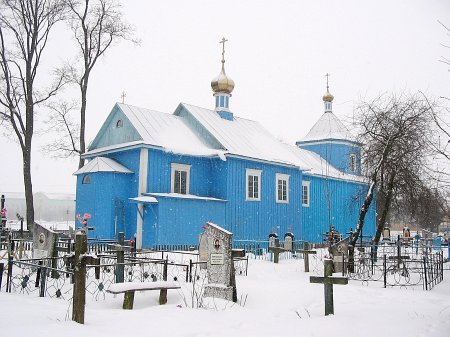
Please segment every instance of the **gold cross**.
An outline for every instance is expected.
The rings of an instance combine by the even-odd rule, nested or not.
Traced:
[[[122,99],[122,103],[124,103],[124,100],[126,96],[125,92],[123,91],[121,97]]]
[[[329,73],[325,73],[327,74],[325,75],[327,79],[327,93],[329,90],[329,78],[330,74]]]
[[[219,43],[223,44],[222,59],[222,61],[220,62],[225,63],[224,55],[225,53],[225,42],[229,41],[223,37],[221,41]]]

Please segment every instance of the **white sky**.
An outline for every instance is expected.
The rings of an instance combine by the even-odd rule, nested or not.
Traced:
[[[122,91],[126,92],[125,103],[170,113],[174,111],[180,101],[208,108],[214,107],[210,82],[220,71],[221,47],[219,42],[224,35],[229,41],[226,45],[226,72],[236,83],[229,106],[236,116],[257,120],[277,137],[291,143],[303,137],[323,112],[322,96],[325,91],[325,73],[330,73],[330,91],[335,96],[334,111],[340,117],[351,116],[354,105],[361,98],[371,98],[381,92],[422,90],[432,96],[450,96],[449,89],[450,76],[445,65],[437,61],[443,56],[449,57],[450,51],[440,44],[450,44],[450,38],[437,19],[450,26],[450,2],[446,0],[363,1],[359,0],[277,1],[238,0],[220,1],[122,1],[126,20],[135,26],[137,36],[143,41],[139,47],[125,41],[112,48],[96,67],[91,77],[88,98],[87,140],[92,141],[116,101],[120,101]],[[75,178],[71,175],[77,169],[77,159],[57,160],[43,156],[39,151],[45,135],[36,134],[34,138],[34,154],[32,160],[34,191],[61,192],[75,192]],[[19,146],[1,136],[0,192],[22,191],[22,161]],[[62,60],[72,57],[70,40],[61,32],[55,31],[47,51],[53,58],[48,62],[56,65]]]

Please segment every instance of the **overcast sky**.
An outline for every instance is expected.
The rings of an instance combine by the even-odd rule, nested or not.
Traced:
[[[142,40],[140,47],[126,41],[112,47],[96,67],[91,77],[88,97],[87,140],[92,141],[116,101],[121,101],[121,92],[126,92],[125,103],[170,113],[182,102],[213,109],[214,104],[210,82],[220,72],[221,38],[226,36],[226,72],[236,82],[229,107],[236,116],[256,120],[277,137],[291,143],[303,137],[323,112],[322,96],[326,89],[325,73],[330,73],[330,91],[335,97],[333,109],[336,115],[347,120],[359,100],[372,98],[382,92],[423,91],[434,97],[449,96],[450,74],[447,66],[438,61],[443,55],[450,59],[450,50],[441,45],[450,45],[450,38],[438,20],[450,27],[450,0],[364,0],[268,1],[259,0],[197,1],[129,1],[122,1],[125,19],[136,27],[136,36]],[[45,156],[39,151],[46,135],[35,134],[32,162],[33,191],[75,193],[75,178],[71,175],[77,168],[77,159],[57,160]],[[1,141],[2,155],[0,159],[0,192],[23,191],[21,154],[18,145],[2,136]],[[60,25],[53,35],[46,54],[54,65],[71,57],[71,41],[63,31],[65,27]]]

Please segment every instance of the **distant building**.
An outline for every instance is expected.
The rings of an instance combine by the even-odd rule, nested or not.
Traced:
[[[266,240],[272,231],[282,236],[287,232],[293,232],[296,238],[320,243],[323,234],[332,225],[342,233],[355,227],[360,206],[367,191],[367,185],[360,173],[360,146],[332,111],[333,96],[327,91],[324,97],[325,112],[306,137],[297,142],[297,146],[285,144],[279,141],[257,122],[238,117],[230,108],[230,99],[235,83],[226,75],[223,58],[220,75],[211,82],[216,106],[213,110],[180,103],[172,115],[117,102],[84,156],[89,162],[77,172],[77,191],[76,214],[90,213],[92,217],[88,223],[96,228],[88,234],[92,237],[113,238],[120,231],[125,231],[127,239],[135,235],[138,248],[159,245],[196,244],[205,221],[211,221],[233,232],[235,240]],[[364,234],[373,234],[375,229],[375,214],[373,205],[367,215]]]

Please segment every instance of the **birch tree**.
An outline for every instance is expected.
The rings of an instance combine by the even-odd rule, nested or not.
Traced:
[[[61,20],[64,7],[61,1],[57,0],[0,0],[0,104],[3,108],[0,113],[4,125],[12,129],[21,149],[23,162],[23,172],[25,196],[27,209],[26,214],[27,225],[32,225],[34,221],[34,212],[32,182],[31,172],[32,144],[35,126],[35,118],[39,108],[41,106],[58,92],[65,82],[64,72],[59,72],[54,83],[47,88],[38,85],[37,81],[42,72],[40,67],[51,31],[56,23]]]

